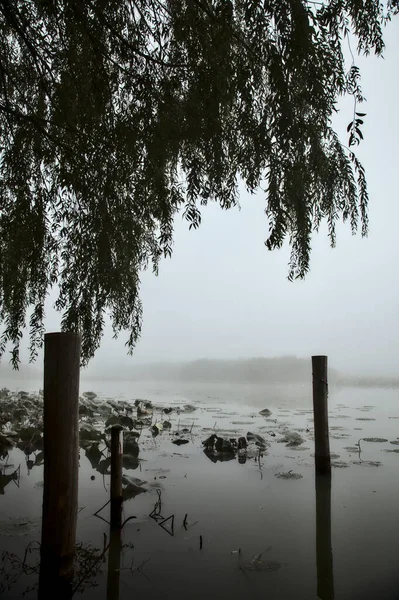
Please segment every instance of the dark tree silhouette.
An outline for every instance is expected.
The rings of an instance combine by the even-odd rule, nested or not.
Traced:
[[[88,361],[100,343],[106,311],[111,314],[115,335],[126,328],[130,333],[126,346],[131,352],[140,333],[142,309],[139,297],[140,271],[151,263],[156,272],[161,257],[172,253],[173,219],[181,210],[192,228],[201,224],[200,207],[213,200],[226,209],[238,203],[237,183],[242,180],[250,193],[264,187],[268,225],[267,249],[277,248],[288,238],[292,249],[288,277],[304,277],[309,267],[311,233],[326,218],[333,245],[337,219],[349,220],[352,230],[367,233],[367,190],[364,169],[353,152],[362,135],[360,72],[354,61],[346,66],[343,54],[344,38],[356,38],[358,53],[383,53],[383,26],[398,10],[398,0],[326,0],[320,3],[303,0],[76,0],[0,0],[0,320],[3,326],[0,356],[11,342],[13,365],[18,366],[20,339],[29,314],[31,358],[43,342],[44,299],[52,286],[57,288],[56,308],[63,313],[62,329],[82,331],[83,360]],[[332,128],[331,121],[339,96],[353,95],[355,108],[347,147]]]

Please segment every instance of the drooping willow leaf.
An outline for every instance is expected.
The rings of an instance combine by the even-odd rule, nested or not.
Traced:
[[[320,3],[301,0],[58,0],[0,0],[0,321],[4,330],[0,339],[0,357],[11,342],[13,366],[18,366],[20,342],[25,325],[29,325],[32,360],[43,341],[45,296],[56,285],[56,308],[62,312],[62,329],[82,331],[82,361],[87,362],[100,344],[106,312],[110,314],[115,334],[128,329],[128,351],[132,351],[141,331],[142,308],[139,296],[140,272],[151,263],[156,272],[161,257],[172,253],[173,220],[180,210],[193,228],[201,223],[201,206],[213,200],[226,209],[236,204],[240,179],[251,193],[266,186],[265,205],[270,228],[266,243],[268,249],[279,248],[287,238],[292,248],[288,277],[303,277],[309,269],[312,231],[326,218],[333,245],[337,219],[348,220],[354,232],[361,223],[362,233],[367,233],[367,190],[364,169],[353,152],[363,136],[357,114],[348,129],[349,140],[340,140],[330,124],[339,95],[351,94],[356,105],[363,101],[357,64],[344,65],[343,38],[351,33],[357,38],[359,52],[383,53],[382,27],[399,10],[397,1],[328,0]]]

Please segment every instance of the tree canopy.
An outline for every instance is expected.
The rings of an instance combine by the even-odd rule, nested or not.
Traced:
[[[287,239],[291,247],[289,278],[302,277],[308,272],[312,232],[327,219],[331,243],[335,244],[335,226],[338,219],[348,220],[352,229],[367,233],[367,188],[364,170],[354,151],[362,136],[363,113],[358,110],[363,99],[354,48],[348,65],[344,58],[346,40],[356,40],[358,53],[383,53],[383,26],[398,10],[398,0],[326,0],[320,3],[303,0],[16,0],[0,0],[0,322],[3,328],[0,344],[0,357],[11,342],[13,366],[18,366],[20,342],[25,325],[29,326],[32,359],[43,342],[45,300],[50,288],[57,288],[56,308],[62,312],[62,329],[81,331],[83,360],[87,362],[100,344],[106,312],[111,315],[115,336],[122,330],[129,330],[128,348],[131,352],[140,333],[142,310],[139,295],[140,272],[150,264],[157,271],[160,258],[171,254],[175,213],[181,210],[191,227],[199,227],[202,207],[212,200],[227,209],[238,203],[238,181],[243,181],[249,193],[264,189],[268,249],[279,248]],[[354,111],[348,127],[348,139],[340,140],[331,123],[340,96],[353,95]]]

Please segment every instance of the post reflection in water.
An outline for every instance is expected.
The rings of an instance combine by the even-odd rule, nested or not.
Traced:
[[[44,600],[50,597],[58,598],[56,600],[71,600],[73,593],[73,568],[74,554],[61,557],[55,553],[51,547],[47,546],[42,543],[41,550],[40,570],[39,581],[39,591],[38,596],[39,600]]]
[[[329,474],[316,474],[315,484],[316,490],[316,550],[317,572],[317,596],[322,600],[330,600],[334,599],[333,560],[331,537],[331,473]]]
[[[121,527],[110,527],[110,542],[108,556],[108,565],[107,588],[107,600],[119,600],[120,574],[120,564],[122,544],[121,539]]]

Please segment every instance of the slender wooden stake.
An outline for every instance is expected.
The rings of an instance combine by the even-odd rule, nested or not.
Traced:
[[[121,528],[122,518],[122,504],[123,500],[122,493],[122,473],[123,451],[123,435],[122,428],[118,425],[111,427],[111,520],[111,527],[116,528]]]
[[[80,354],[81,343],[79,334],[71,332],[46,334],[44,338],[44,437],[43,441],[44,461],[44,478],[41,551],[41,564],[39,584],[39,596],[44,597],[49,590],[58,597],[68,597],[68,589],[73,576],[73,567],[76,533],[78,498],[79,434],[78,412],[79,400]]]
[[[312,356],[313,397],[314,424],[315,446],[315,461],[316,473],[321,474],[327,474],[331,472],[331,464],[329,442],[328,417],[328,406],[327,402],[328,392],[328,383],[327,356]]]
[[[331,536],[331,474],[320,475],[316,474],[316,552],[317,574],[317,597],[321,600],[334,600],[333,558]]]
[[[122,546],[121,535],[121,529],[113,527],[111,523],[110,534],[110,544],[108,554],[108,563],[107,586],[107,600],[119,600],[120,595],[119,591],[120,587],[120,563]]]

